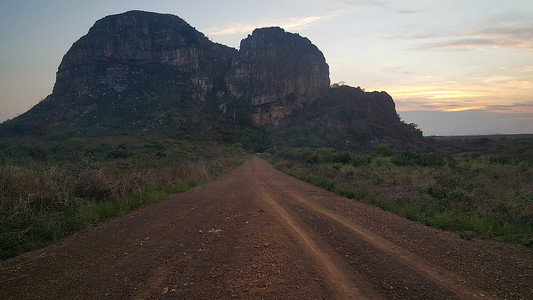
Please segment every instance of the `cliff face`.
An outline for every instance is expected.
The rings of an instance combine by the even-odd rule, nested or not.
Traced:
[[[336,145],[345,140],[364,141],[412,135],[412,128],[404,128],[396,113],[392,99],[387,93],[366,93],[359,89],[346,87],[330,88],[329,68],[321,51],[307,39],[297,34],[289,33],[278,27],[257,29],[241,42],[240,50],[214,43],[177,16],[137,11],[106,17],[96,22],[86,35],[80,38],[64,56],[58,69],[53,93],[21,116],[0,125],[0,135],[45,134],[58,130],[78,134],[94,134],[121,131],[145,132],[168,131],[218,137],[234,142],[255,139],[261,142],[270,139],[262,135],[271,130],[273,135],[280,131],[286,133],[285,140],[292,141],[299,135],[304,142],[315,136],[316,145]]]
[[[272,124],[291,115],[293,111],[311,103],[326,92],[329,87],[329,68],[322,53],[307,39],[279,28],[265,28],[255,30],[252,35],[242,41],[240,51],[212,42],[199,32],[177,16],[137,11],[110,16],[97,21],[87,34],[78,40],[65,55],[58,69],[53,93],[38,105],[39,109],[53,110],[45,118],[47,122],[37,127],[52,128],[66,122],[73,118],[91,113],[98,114],[97,110],[114,108],[121,109],[145,110],[146,106],[139,102],[153,101],[152,108],[165,104],[154,111],[152,116],[164,114],[164,118],[175,120],[168,126],[175,127],[198,122],[209,108],[218,107],[225,115],[228,106],[240,106],[240,114],[250,118],[255,125]],[[71,109],[65,106],[81,99],[83,104]],[[176,109],[177,103],[187,102],[188,110]],[[148,127],[158,127],[157,123]],[[133,122],[125,122],[133,126]]]
[[[217,92],[225,90],[224,78],[238,50],[214,43],[183,20],[177,16],[138,11],[131,11],[106,17],[96,22],[86,35],[75,42],[63,58],[57,72],[53,93],[21,117],[18,132],[42,132],[76,126],[133,130],[153,131],[159,129],[210,128],[209,115],[217,105]]]
[[[226,71],[232,58],[237,50],[211,42],[203,35],[177,16],[134,11],[127,13],[106,17],[96,22],[86,35],[78,40],[65,55],[59,67],[51,101],[64,102],[85,95],[96,95],[107,92],[121,92],[138,84],[143,84],[148,81],[167,80],[181,81],[192,84],[193,96],[205,102],[208,94],[214,89]],[[159,68],[158,72],[154,72],[154,67]]]
[[[307,39],[296,34],[288,33],[278,27],[257,29],[249,36],[241,42],[238,56],[233,60],[231,69],[226,77],[228,91],[245,102],[253,105],[252,117],[255,124],[260,125],[268,124],[287,117],[296,109],[301,109],[323,95],[328,89],[330,84],[329,75],[329,68],[321,51]]]

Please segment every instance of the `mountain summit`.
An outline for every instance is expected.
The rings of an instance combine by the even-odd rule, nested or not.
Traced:
[[[252,34],[241,42],[240,51],[233,61],[232,66],[226,77],[227,86],[229,92],[254,106],[253,116],[254,124],[263,125],[289,116],[294,109],[302,109],[306,104],[310,104],[326,93],[330,85],[329,74],[329,68],[321,51],[307,39],[295,34],[285,32],[282,28],[276,27],[255,29]]]
[[[256,128],[293,128],[327,116],[326,132],[342,131],[335,134],[338,140],[355,139],[354,132],[368,136],[366,140],[391,139],[413,135],[413,128],[404,126],[395,113],[393,100],[386,93],[372,94],[330,87],[329,68],[321,51],[306,38],[277,27],[257,29],[241,42],[240,50],[215,43],[177,16],[138,11],[108,16],[96,22],[87,34],[74,43],[61,61],[52,94],[22,115],[0,125],[0,135],[46,134],[59,131],[81,134],[115,131],[137,131],[152,132],[167,131],[186,132],[215,137],[231,134],[231,130],[246,128],[252,131]],[[321,112],[320,107],[327,107],[327,111]]]

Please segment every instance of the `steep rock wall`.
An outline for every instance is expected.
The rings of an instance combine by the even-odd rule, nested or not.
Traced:
[[[263,125],[287,117],[296,109],[302,109],[307,104],[311,103],[327,91],[330,83],[329,76],[329,68],[321,51],[307,39],[295,34],[286,32],[278,27],[255,29],[254,32],[241,42],[239,53],[232,63],[232,67],[226,77],[227,88],[231,94],[252,105],[253,109],[252,115],[255,125]]]
[[[230,141],[261,135],[262,129],[253,134],[251,126],[277,129],[282,127],[288,142],[298,136],[307,141],[313,135],[319,145],[333,145],[349,140],[365,142],[412,135],[412,128],[405,128],[396,113],[393,100],[387,93],[366,93],[360,89],[345,87],[330,88],[329,68],[321,51],[307,39],[297,34],[289,33],[278,27],[257,29],[241,42],[240,50],[214,43],[177,16],[138,11],[129,12],[106,17],[96,22],[86,35],[75,42],[63,58],[59,67],[53,93],[24,114],[0,126],[0,135],[46,134],[58,130],[70,131],[77,134],[126,130],[146,132],[167,131],[184,132],[212,137],[219,135]],[[232,139],[232,131],[242,137]]]
[[[51,99],[63,102],[84,95],[97,95],[110,91],[121,91],[144,81],[169,80],[190,82],[193,86],[193,91],[196,97],[203,101],[224,75],[236,50],[210,41],[206,37],[177,16],[135,11],[109,16],[97,21],[87,34],[74,43],[63,59],[58,69],[56,81]]]

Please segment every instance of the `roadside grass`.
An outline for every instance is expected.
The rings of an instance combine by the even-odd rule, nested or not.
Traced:
[[[192,180],[171,185],[153,184],[142,187],[139,193],[125,195],[117,199],[111,199],[100,202],[90,204],[85,206],[84,209],[78,210],[77,214],[71,215],[66,214],[65,223],[74,225],[72,230],[76,231],[92,224],[97,224],[108,219],[124,215],[134,210],[149,204],[158,202],[169,197],[170,195],[183,192],[197,185],[196,181]]]
[[[375,151],[366,153],[334,150],[335,149],[284,148],[272,153],[270,160],[275,167],[290,175],[345,197],[376,206],[409,219],[433,227],[456,232],[464,239],[483,238],[533,246],[533,172],[530,166],[531,155],[528,150],[520,151],[518,158],[512,154],[505,153],[504,164],[490,156],[483,156],[476,148],[476,154],[466,153],[408,151],[391,151],[384,155],[379,147]]]
[[[244,162],[246,154],[241,148],[213,142],[194,142],[161,137],[126,136],[126,137],[92,140],[86,139],[43,141],[30,140],[23,143],[11,141],[0,141],[0,259],[6,259],[34,249],[40,248],[80,230],[108,219],[124,215],[148,204],[158,202],[173,194],[180,193],[223,174]]]

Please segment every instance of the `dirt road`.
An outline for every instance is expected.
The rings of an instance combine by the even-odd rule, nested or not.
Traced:
[[[0,263],[0,299],[42,298],[47,299],[122,299],[126,298],[215,299],[241,298],[272,299],[533,299],[533,250],[522,246],[475,240],[469,241],[461,240],[454,234],[432,229],[369,206],[343,198],[290,177],[276,170],[263,160],[256,157],[220,179],[178,195],[126,216],[86,230],[67,238],[52,246]]]

